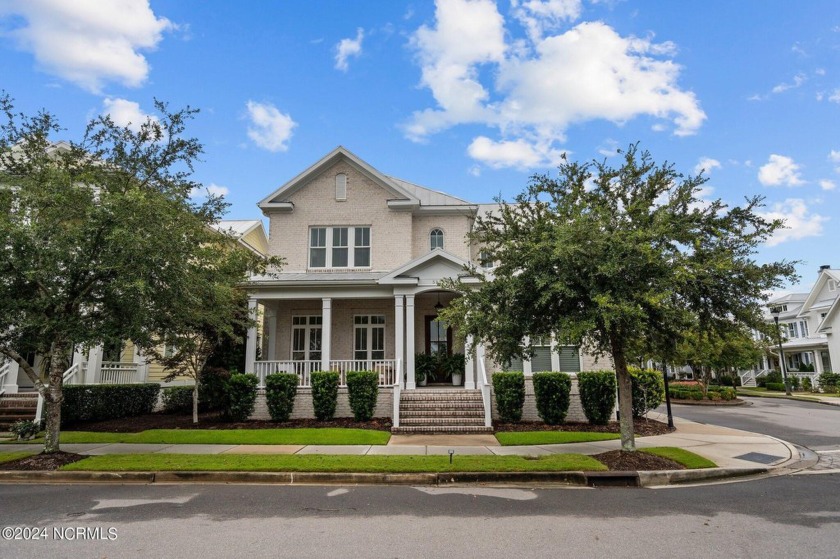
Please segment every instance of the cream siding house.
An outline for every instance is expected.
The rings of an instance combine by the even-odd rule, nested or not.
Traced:
[[[452,347],[458,337],[437,319],[437,310],[447,305],[454,295],[437,286],[443,278],[461,277],[464,282],[479,282],[468,274],[467,267],[477,263],[480,251],[467,238],[476,216],[497,206],[476,204],[384,174],[343,147],[337,148],[259,202],[259,207],[270,221],[268,255],[284,257],[287,263],[279,273],[252,278],[249,287],[251,310],[264,310],[263,337],[252,328],[247,340],[246,369],[258,375],[261,388],[267,374],[281,371],[298,373],[301,392],[309,391],[311,371],[338,370],[344,387],[346,371],[369,369],[380,373],[380,400],[377,415],[392,416],[396,427],[407,422],[400,409],[418,393],[455,393],[465,401],[472,398],[482,404],[482,417],[467,425],[490,428],[490,375],[500,367],[488,360],[481,344],[472,352],[466,352],[466,365],[458,386],[450,376],[437,379],[434,387],[418,388],[415,376],[415,355],[439,351],[464,353],[464,346]],[[545,343],[545,361],[536,368],[526,361],[522,367],[526,372],[549,369],[573,372],[592,366],[592,358],[580,355],[576,347],[561,348],[549,339]],[[343,391],[339,401],[339,415],[349,413]],[[310,413],[296,407],[293,417]],[[411,423],[415,426],[431,425],[432,421]]]

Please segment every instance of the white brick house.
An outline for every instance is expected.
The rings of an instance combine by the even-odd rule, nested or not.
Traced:
[[[278,274],[252,278],[248,288],[253,312],[261,305],[264,317],[261,340],[255,327],[249,332],[245,368],[259,377],[261,387],[267,374],[282,371],[298,373],[302,392],[308,390],[311,371],[330,370],[344,372],[369,368],[380,373],[380,415],[392,416],[397,427],[400,421],[400,401],[414,392],[430,391],[429,386],[420,390],[415,381],[415,355],[438,351],[464,352],[464,346],[454,347],[453,332],[437,320],[437,309],[448,304],[454,295],[437,287],[440,279],[460,276],[465,282],[479,281],[467,275],[466,265],[478,262],[479,250],[466,239],[477,215],[497,206],[476,204],[384,174],[340,146],[260,201],[259,206],[270,221],[268,254],[285,258],[286,264]],[[439,377],[434,388],[439,392],[445,387],[476,396],[482,403],[482,416],[470,425],[490,426],[490,390],[488,378],[499,367],[487,360],[481,346],[467,356],[463,378]],[[521,364],[526,373],[550,369],[571,372],[593,368],[591,357],[580,356],[576,347],[559,348],[549,340],[532,363]],[[311,413],[296,405],[295,416]]]

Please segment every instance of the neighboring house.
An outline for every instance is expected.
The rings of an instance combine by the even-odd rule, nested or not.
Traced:
[[[786,372],[801,378],[808,377],[815,383],[821,372],[833,372],[832,363],[840,363],[840,339],[831,332],[840,332],[840,315],[837,311],[840,299],[840,270],[832,269],[828,266],[821,266],[815,283],[809,293],[795,293],[775,298],[768,302],[765,317],[768,324],[774,324],[774,310],[778,319]],[[747,386],[755,386],[755,379],[771,370],[779,370],[779,355],[777,339],[773,339],[765,357],[755,371],[747,371],[742,374],[742,383]]]
[[[168,372],[159,364],[153,362],[149,363],[130,341],[115,340],[111,343],[95,347],[86,352],[80,350],[73,354],[70,368],[64,373],[65,384],[112,384],[150,382],[162,382]],[[267,236],[261,220],[223,220],[213,227],[218,230],[227,234],[248,249],[262,255],[266,254],[268,243]],[[33,391],[34,385],[27,375],[14,361],[0,362],[0,393],[10,394]],[[37,355],[29,355],[29,362],[35,369],[41,371],[43,365],[41,357]],[[192,384],[191,379],[176,380],[168,384]]]
[[[467,239],[477,215],[496,209],[496,204],[477,204],[382,173],[341,146],[263,199],[258,205],[270,221],[268,255],[282,257],[287,261],[281,272],[251,279],[249,305],[254,313],[260,306],[264,312],[262,340],[253,327],[247,339],[246,370],[257,374],[262,388],[266,374],[282,371],[298,373],[302,393],[309,390],[312,371],[338,370],[343,387],[347,371],[367,369],[379,372],[380,398],[376,416],[392,416],[396,428],[404,431],[455,430],[482,430],[490,427],[490,375],[501,368],[489,361],[481,344],[466,355],[464,372],[459,379],[447,374],[433,380],[436,401],[448,400],[453,412],[462,404],[477,414],[452,413],[445,417],[406,413],[407,408],[423,407],[416,402],[432,395],[430,388],[418,389],[415,377],[416,354],[465,352],[450,327],[438,320],[438,310],[446,306],[455,295],[437,286],[442,279],[459,277],[467,283],[480,281],[467,273],[468,266],[479,264],[480,248]],[[511,364],[530,376],[531,371],[556,370],[571,372],[595,368],[593,359],[572,346],[558,346],[554,340],[543,340],[532,362]],[[297,398],[294,417],[312,414],[308,398]],[[344,387],[339,400],[339,415],[349,415]],[[526,417],[536,418],[532,402],[526,405]]]

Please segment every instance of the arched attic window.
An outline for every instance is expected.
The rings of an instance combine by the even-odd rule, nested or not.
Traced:
[[[431,250],[444,248],[444,232],[439,228],[433,228],[430,233],[430,248]]]
[[[347,175],[343,173],[340,173],[335,176],[335,197],[336,201],[347,201]]]

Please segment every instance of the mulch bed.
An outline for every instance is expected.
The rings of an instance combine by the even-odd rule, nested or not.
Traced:
[[[56,453],[40,454],[25,457],[17,460],[0,463],[0,470],[9,471],[42,471],[46,470],[51,471],[60,469],[62,466],[79,461],[89,457],[82,455],[73,453],[61,452]]]
[[[606,465],[610,471],[644,471],[667,470],[681,470],[686,468],[683,465],[669,459],[642,452],[629,452],[621,450],[615,450],[591,456]]]
[[[548,425],[542,422],[523,421],[515,423],[506,423],[498,422],[494,424],[496,432],[505,431],[578,431],[608,433],[620,433],[619,422],[612,422],[605,425],[594,425],[587,423],[579,423],[569,422],[559,425]],[[634,423],[635,434],[641,436],[652,436],[665,434],[671,432],[666,424],[652,420],[635,418]]]
[[[231,422],[223,420],[218,412],[199,413],[199,424],[192,423],[192,415],[156,413],[142,416],[91,422],[81,422],[62,428],[67,431],[83,431],[125,433],[134,433],[152,429],[265,429],[288,428],[352,428],[390,431],[392,424],[390,418],[375,418],[366,422],[357,422],[350,418],[339,418],[329,421],[319,421],[315,419],[299,419],[281,423],[277,422],[256,420],[243,422]]]

